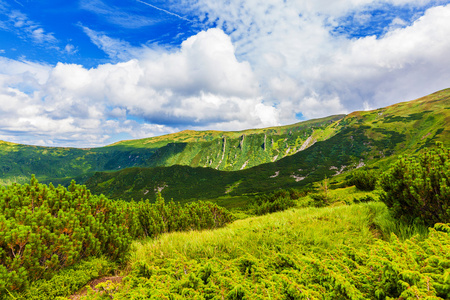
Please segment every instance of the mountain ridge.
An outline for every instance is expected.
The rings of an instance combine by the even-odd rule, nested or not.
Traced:
[[[356,111],[344,116],[339,115],[282,126],[231,132],[213,131],[184,131],[173,134],[136,140],[122,141],[105,147],[85,149],[30,146],[10,143],[0,144],[0,183],[26,182],[33,173],[42,182],[69,184],[72,178],[85,185],[95,193],[102,193],[111,198],[138,199],[154,199],[156,191],[160,191],[164,197],[179,200],[236,196],[271,191],[282,188],[302,188],[328,177],[338,182],[348,175],[342,174],[365,165],[374,168],[384,169],[400,154],[412,154],[424,148],[433,146],[436,141],[441,141],[448,146],[450,141],[450,89],[445,89],[415,100],[403,102],[369,111]]]
[[[95,193],[103,193],[112,198],[137,199],[155,197],[146,191],[157,191],[160,186],[166,187],[161,191],[164,197],[180,200],[191,198],[214,198],[226,196],[240,196],[253,193],[273,191],[279,189],[307,187],[327,177],[339,182],[345,180],[345,173],[363,166],[383,170],[401,154],[411,155],[424,148],[433,146],[436,141],[441,141],[449,147],[450,141],[450,89],[446,89],[418,99],[370,111],[354,112],[329,125],[327,129],[334,133],[328,138],[317,142],[302,151],[273,162],[264,163],[241,171],[223,173],[212,169],[200,170],[175,165],[168,168],[134,168],[126,171],[97,173],[85,183]]]
[[[248,168],[266,162],[276,160],[291,154],[287,149],[299,149],[313,132],[319,140],[324,129],[332,122],[343,117],[338,115],[319,119],[305,121],[291,125],[261,129],[254,129],[234,132],[208,131],[191,131],[143,139],[123,141],[103,147],[91,148],[49,147],[26,145],[5,142],[0,144],[0,184],[7,184],[13,182],[25,183],[33,173],[40,181],[48,181],[52,179],[72,178],[99,171],[112,171],[132,167],[154,167],[161,166],[165,167],[178,164],[194,167],[212,167],[222,170],[234,170]],[[266,140],[272,141],[271,147],[266,146]]]

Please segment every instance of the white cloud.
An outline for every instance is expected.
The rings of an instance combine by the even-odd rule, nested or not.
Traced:
[[[450,49],[450,27],[449,6],[436,6],[447,1],[399,0],[378,1],[374,0],[349,0],[337,1],[323,0],[311,1],[253,0],[249,1],[235,0],[224,2],[209,0],[192,0],[187,3],[185,9],[224,28],[231,38],[236,48],[237,58],[249,62],[261,87],[261,95],[267,103],[275,103],[283,123],[294,122],[296,112],[309,117],[362,109],[366,107],[378,107],[406,100],[410,100],[449,86],[450,64],[448,53]],[[409,26],[398,17],[385,27],[385,35],[380,38],[371,36],[358,39],[350,39],[330,33],[334,26],[337,26],[340,19],[350,14],[355,14],[355,20],[364,24],[370,17],[370,8],[384,8],[387,4],[407,6],[417,10],[428,5],[436,5],[426,11],[425,15]],[[320,109],[316,101],[331,106]],[[330,102],[331,98],[339,102]]]
[[[304,112],[303,116],[308,119],[316,118],[338,114],[348,113],[338,96],[326,99],[320,99],[319,95],[313,94],[313,95],[304,99],[300,102],[298,106],[301,112]]]
[[[64,51],[68,54],[74,54],[78,52],[78,50],[75,46],[71,44],[67,44],[64,48]]]
[[[4,23],[7,27],[11,29],[15,28],[17,34],[23,38],[28,38],[32,40],[38,44],[43,44],[52,45],[57,43],[57,39],[54,37],[53,33],[48,33],[42,28],[40,24],[33,21],[29,19],[26,15],[21,12],[16,10],[12,10],[8,15],[9,20],[7,24]]]
[[[4,60],[11,65],[15,64],[15,72],[5,68],[0,71],[5,74],[3,84],[0,76],[0,103],[8,104],[2,108],[1,113],[5,118],[0,134],[4,136],[11,132],[35,133],[42,141],[60,135],[78,145],[96,145],[105,141],[110,136],[124,131],[134,137],[172,132],[182,125],[197,128],[231,127],[237,129],[278,124],[278,112],[272,107],[264,104],[260,96],[258,83],[248,62],[241,62],[236,59],[233,46],[229,37],[220,29],[210,29],[186,40],[178,51],[168,52],[143,51],[141,57],[116,64],[105,64],[92,69],[87,69],[79,65],[59,63],[53,67],[9,60]],[[127,119],[127,116],[137,116],[147,121],[144,125]],[[24,88],[19,82],[27,82],[34,87],[27,93],[23,92]],[[88,136],[96,137],[89,141],[79,141]]]
[[[443,37],[450,36],[450,5],[443,7],[437,7],[429,9],[426,14],[409,27],[396,29],[387,33],[383,38],[367,37],[352,41],[337,53],[332,65],[328,66],[328,72],[319,74],[319,76],[327,76],[326,81],[335,83],[335,90],[341,95],[346,95],[349,101],[369,101],[370,106],[380,107],[401,101],[413,99],[440,89],[449,87],[450,69],[449,71],[450,58],[447,54],[450,50],[450,40]],[[351,103],[345,103],[346,107],[350,107]],[[344,88],[348,89],[348,93],[344,92]]]
[[[114,61],[122,61],[130,59],[133,57],[133,54],[129,51],[133,49],[129,43],[125,41],[111,38],[104,34],[93,30],[80,24],[79,25],[97,47],[103,51]]]
[[[230,120],[234,118],[247,119],[245,110],[239,108],[246,109],[249,102],[255,105],[261,102],[258,95],[258,83],[255,79],[250,65],[246,62],[238,62],[234,54],[234,48],[228,36],[220,30],[210,29],[186,40],[178,51],[167,53],[156,53],[152,56],[147,56],[114,65],[103,65],[90,72],[93,85],[89,90],[91,95],[96,93],[99,97],[107,97],[112,104],[124,107],[132,114],[143,117],[152,122],[184,123],[201,125],[217,121]],[[260,120],[256,118],[245,122],[257,124]],[[103,86],[102,91],[98,88]]]

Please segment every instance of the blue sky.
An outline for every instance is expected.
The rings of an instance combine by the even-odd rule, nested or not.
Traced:
[[[83,28],[88,28],[100,34],[104,34],[112,38],[121,40],[133,47],[156,44],[172,47],[177,47],[185,39],[201,30],[197,25],[176,16],[162,8],[167,2],[155,2],[146,4],[142,1],[40,1],[18,0],[3,3],[1,20],[4,25],[0,35],[4,56],[14,59],[24,59],[54,64],[59,62],[80,64],[86,67],[94,67],[100,64],[109,62],[111,58],[96,45],[92,41]],[[32,35],[35,30],[42,30],[40,39]],[[22,21],[22,25],[17,25],[18,21]]]
[[[203,130],[207,129],[233,130],[289,124],[302,120],[366,109],[372,109],[416,98],[450,86],[450,0],[350,0],[332,1],[234,0],[219,2],[211,0],[159,1],[129,0],[125,1],[89,0],[66,1],[0,0],[0,139],[13,142],[53,146],[93,147],[112,143],[121,139],[140,138],[176,132],[185,129]]]

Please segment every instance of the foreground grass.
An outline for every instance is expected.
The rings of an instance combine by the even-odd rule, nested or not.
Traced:
[[[104,263],[93,262],[62,273],[51,280],[33,285],[24,299],[66,299],[69,289],[74,293],[91,279],[109,275],[113,273],[124,277],[120,283],[103,282],[94,290],[87,286],[87,292],[71,299],[426,299],[450,299],[450,227],[443,224],[434,229],[403,225],[391,218],[385,205],[379,201],[354,205],[343,205],[334,207],[293,209],[264,216],[238,220],[224,228],[213,230],[182,232],[164,234],[155,239],[135,241],[127,258],[128,264],[119,271]],[[79,282],[71,282],[75,273]]]
[[[257,258],[262,258],[274,252],[287,253],[302,251],[327,251],[338,248],[342,245],[351,245],[357,247],[373,242],[376,232],[369,230],[377,210],[384,210],[384,206],[378,202],[377,204],[319,208],[306,208],[298,210],[293,209],[260,217],[255,217],[237,221],[222,229],[211,231],[203,231],[183,232],[165,235],[155,240],[137,241],[133,244],[134,251],[131,257],[131,263],[144,259],[149,260],[156,256],[162,255],[166,258],[174,258],[181,254],[190,259],[210,259],[216,257],[220,258],[233,259],[249,254]]]
[[[199,299],[408,299],[424,298],[431,299],[447,299],[450,295],[450,228],[443,224],[438,231],[431,228],[429,236],[420,235],[403,241],[395,235],[389,236],[390,230],[399,230],[405,234],[421,233],[421,228],[396,225],[390,217],[384,204],[373,202],[364,204],[334,207],[294,209],[265,216],[239,220],[224,228],[212,231],[171,233],[152,240],[134,242],[129,258],[128,275],[121,284],[103,283],[101,294],[90,290],[85,299]]]

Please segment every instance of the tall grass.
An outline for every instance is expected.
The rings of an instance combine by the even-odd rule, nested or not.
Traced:
[[[269,256],[275,252],[282,253],[306,253],[310,251],[327,253],[344,245],[359,247],[373,243],[374,239],[381,235],[373,220],[377,219],[384,237],[389,229],[393,227],[391,219],[386,220],[388,216],[385,205],[381,203],[370,203],[356,205],[334,207],[293,209],[260,217],[255,217],[237,221],[224,228],[216,230],[181,232],[164,235],[154,240],[135,241],[132,246],[132,251],[130,259],[131,264],[144,260],[152,260],[156,257],[174,258],[181,254],[190,259],[210,259],[215,257],[220,258],[233,259],[249,254],[257,258]]]
[[[381,205],[381,202],[379,206],[374,206],[374,209],[378,209],[374,213],[373,223],[382,235],[382,238],[388,240],[393,232],[399,239],[403,241],[410,238],[414,236],[419,236],[420,239],[424,239],[428,233],[428,227],[422,224],[418,223],[408,223],[395,219],[385,205]]]
[[[115,299],[314,299],[393,299],[430,296],[437,296],[432,299],[445,299],[450,289],[446,288],[448,277],[439,264],[449,262],[450,240],[446,230],[450,232],[450,227],[443,225],[440,232],[430,229],[430,234],[401,241],[423,231],[421,227],[400,225],[390,216],[385,205],[379,201],[354,205],[343,205],[334,207],[293,209],[264,216],[239,220],[221,229],[164,234],[153,240],[149,239],[134,242],[129,256],[128,275],[120,286],[110,285],[105,293]],[[89,292],[86,299],[103,299],[100,293]],[[403,236],[397,239],[392,233],[399,233]]]

